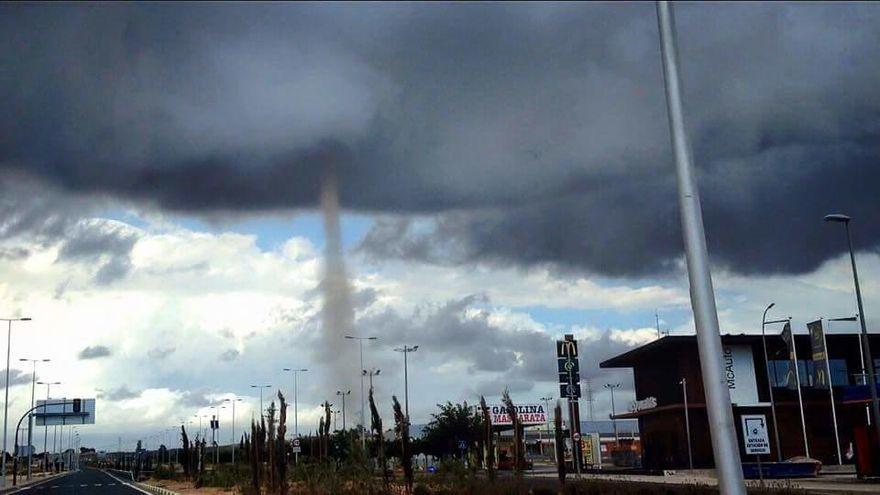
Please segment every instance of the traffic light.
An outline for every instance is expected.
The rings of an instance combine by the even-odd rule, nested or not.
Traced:
[[[81,412],[81,399],[77,398],[78,399],[73,399],[73,413],[77,413]]]

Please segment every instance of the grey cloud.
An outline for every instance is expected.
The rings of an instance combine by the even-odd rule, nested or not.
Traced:
[[[219,355],[219,359],[225,362],[230,362],[235,360],[240,354],[239,350],[233,349],[228,349]]]
[[[0,84],[0,169],[39,177],[69,191],[136,200],[174,210],[205,213],[314,207],[320,178],[330,162],[339,170],[342,205],[356,210],[437,217],[436,232],[392,234],[386,225],[361,247],[379,259],[394,256],[448,263],[551,264],[623,277],[664,271],[680,256],[681,248],[653,6],[647,3],[613,4],[177,5],[3,5],[0,17],[3,65],[17,75]],[[808,271],[845,248],[821,226],[821,216],[830,210],[848,211],[858,220],[857,247],[876,250],[880,225],[878,125],[880,72],[880,7],[869,4],[750,4],[680,4],[678,23],[689,118],[713,260],[740,273]],[[111,280],[128,269],[122,261],[105,269],[97,281]]]
[[[9,369],[9,386],[28,384],[32,383],[32,375],[24,371],[16,369]],[[0,386],[6,386],[6,369],[0,371]]]
[[[126,232],[120,228],[105,224],[79,223],[67,232],[64,242],[58,256],[59,261],[79,260],[94,261],[101,263],[93,278],[98,284],[105,285],[122,278],[128,273],[131,267],[130,253],[137,240],[137,236]]]
[[[488,312],[482,309],[490,303],[484,296],[472,295],[441,304],[421,306],[411,315],[402,315],[391,309],[356,320],[356,327],[370,334],[380,336],[382,341],[418,343],[421,347],[420,351],[450,359],[463,360],[471,373],[492,373],[495,377],[474,385],[477,393],[500,394],[506,384],[515,392],[528,391],[541,382],[543,388],[553,387],[557,377],[554,341],[560,336],[534,328],[502,328],[491,323]],[[611,340],[606,332],[598,339],[581,341],[582,375],[587,378],[599,375],[598,362],[630,349],[626,344]]]
[[[169,346],[167,347],[158,347],[150,349],[147,354],[151,360],[161,360],[166,358],[176,351],[176,347]]]
[[[0,187],[0,239],[14,243],[33,243],[45,247],[55,245],[59,246],[57,262],[84,262],[95,270],[94,281],[104,284],[117,280],[130,270],[130,252],[137,240],[136,236],[109,222],[86,220],[88,215],[104,202],[80,196],[69,194],[43,183],[21,177],[13,173],[0,173],[2,180]],[[19,257],[27,256],[29,250],[20,245],[3,249],[6,259],[13,255]],[[66,287],[66,282],[64,287],[57,287],[56,297],[62,297]]]
[[[78,353],[78,357],[80,360],[99,359],[97,358],[109,357],[112,353],[110,348],[106,346],[100,345],[90,346],[83,349]]]
[[[203,407],[211,404],[211,401],[206,390],[202,389],[203,390],[189,391],[185,391],[182,395],[182,404],[191,407]]]
[[[140,397],[141,393],[130,390],[127,386],[123,385],[117,388],[100,392],[97,398],[103,398],[114,401],[118,401],[136,398]]]

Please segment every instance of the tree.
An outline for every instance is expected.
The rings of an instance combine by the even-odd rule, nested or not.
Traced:
[[[480,396],[480,404],[483,420],[483,430],[484,440],[483,440],[486,452],[486,457],[485,462],[489,479],[494,482],[495,478],[495,469],[494,471],[495,457],[493,438],[494,434],[492,428],[490,411],[483,396]]]
[[[405,481],[405,494],[411,494],[413,490],[413,479],[414,479],[410,446],[409,417],[403,413],[401,406],[396,396],[392,396],[395,425],[395,430],[401,445],[401,462],[404,473]]]
[[[462,441],[469,448],[480,441],[482,434],[482,419],[480,413],[465,402],[460,404],[447,403],[438,405],[440,412],[432,414],[432,419],[424,429],[422,439],[425,452],[438,457],[458,457],[465,453],[459,447]]]

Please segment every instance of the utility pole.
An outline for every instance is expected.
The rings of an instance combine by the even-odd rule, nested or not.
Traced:
[[[721,340],[698,189],[693,168],[691,150],[686,131],[680,84],[678,50],[676,45],[673,9],[668,1],[658,1],[656,5],[669,125],[676,166],[680,213],[688,271],[691,301],[694,315],[701,369],[704,385],[709,428],[718,475],[718,485],[721,495],[745,495],[746,491],[730,398],[723,372]]]

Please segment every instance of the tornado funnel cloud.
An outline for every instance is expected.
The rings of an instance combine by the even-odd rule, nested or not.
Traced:
[[[351,389],[357,372],[352,366],[357,364],[351,344],[343,339],[347,335],[352,335],[354,328],[354,312],[351,301],[351,286],[349,281],[342,249],[338,181],[335,169],[332,165],[328,165],[322,181],[320,197],[325,233],[324,271],[321,285],[323,300],[319,340],[319,360],[325,369],[322,375],[324,383],[323,390],[329,395],[340,389]]]

